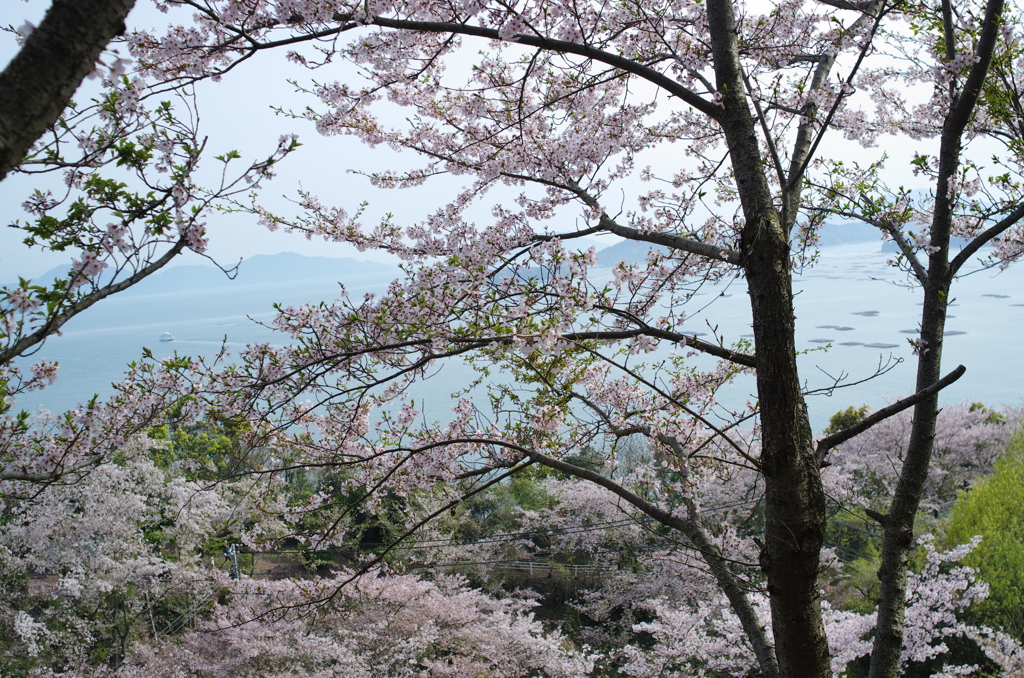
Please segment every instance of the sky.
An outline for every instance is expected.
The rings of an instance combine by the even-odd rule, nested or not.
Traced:
[[[288,78],[307,82],[314,76],[323,79],[330,74],[316,73],[285,61],[281,52],[264,53],[235,70],[221,83],[201,83],[197,92],[202,134],[208,135],[207,167],[214,167],[213,156],[235,149],[246,159],[257,159],[270,155],[282,134],[297,134],[304,145],[279,165],[279,176],[264,187],[265,203],[287,209],[284,196],[294,197],[300,188],[317,193],[326,204],[342,206],[352,211],[364,200],[369,201],[367,219],[389,212],[410,222],[422,217],[428,206],[439,207],[437,196],[446,194],[443,180],[425,188],[386,192],[373,188],[365,177],[345,172],[349,167],[367,171],[411,165],[412,160],[383,147],[368,149],[352,138],[319,136],[310,122],[286,118],[274,113],[272,105],[300,109],[314,100],[296,94]],[[348,257],[392,263],[395,257],[374,251],[359,252],[351,245],[306,239],[303,235],[273,232],[256,225],[252,217],[240,215],[218,215],[208,222],[211,256],[226,267],[245,257],[289,251],[312,256]],[[0,230],[0,274],[9,279],[36,275],[69,261],[67,254],[34,252],[21,244],[22,235],[13,229]],[[25,217],[20,205],[33,190],[47,184],[38,176],[13,176],[0,183],[0,210],[4,225]],[[50,3],[41,0],[19,1],[0,1],[0,26],[18,27],[27,20],[38,23]],[[156,11],[147,0],[139,0],[129,19],[129,26],[167,26],[170,18]],[[0,63],[6,64],[18,48],[11,33],[0,34]],[[178,264],[210,263],[194,254],[179,258]],[[84,100],[95,87],[87,80],[74,98]],[[463,185],[447,180],[451,189]]]
[[[354,211],[364,200],[369,202],[364,219],[369,224],[388,212],[404,223],[414,223],[442,204],[442,199],[464,185],[461,177],[440,177],[419,188],[388,192],[373,188],[365,177],[346,171],[354,168],[365,172],[414,166],[416,159],[381,146],[371,149],[350,137],[324,137],[316,133],[311,122],[276,115],[273,106],[297,109],[316,103],[310,95],[296,94],[288,78],[304,83],[343,78],[344,64],[314,72],[285,60],[281,50],[260,54],[234,70],[221,83],[203,82],[197,88],[201,134],[208,136],[206,168],[217,166],[212,157],[230,150],[238,150],[246,160],[268,156],[282,134],[297,134],[303,146],[279,165],[279,176],[264,187],[261,202],[274,209],[294,213],[285,197],[294,198],[300,189],[312,191],[325,203]],[[209,253],[215,261],[228,268],[247,256],[290,251],[308,255],[343,257],[394,263],[394,258],[382,252],[358,252],[353,246],[263,229],[249,215],[218,215],[208,221]],[[70,255],[32,251],[20,244],[22,235],[13,229],[0,229],[0,276],[11,281],[15,276],[30,277],[67,262]],[[0,184],[0,208],[5,224],[25,216],[19,205],[34,189],[47,186],[40,177],[12,176]],[[46,0],[12,1],[0,2],[0,26],[18,27],[26,20],[38,23],[49,4]],[[165,27],[172,21],[187,23],[189,14],[180,11],[178,16],[161,14],[146,0],[140,0],[128,21],[130,27]],[[875,159],[879,149],[863,150],[832,135],[829,148],[844,148],[845,156]],[[5,64],[17,49],[12,34],[0,34],[0,63]],[[179,264],[211,263],[190,253],[178,259]],[[75,99],[87,99],[96,86],[87,80]],[[609,235],[594,242],[600,247],[615,243],[618,239]],[[473,218],[487,220],[487,205],[480,205]],[[678,149],[668,148],[656,152],[672,153],[671,163],[678,163]]]

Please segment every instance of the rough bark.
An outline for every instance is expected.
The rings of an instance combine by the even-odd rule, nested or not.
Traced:
[[[712,0],[707,4],[717,84],[725,108],[719,119],[726,136],[745,221],[741,237],[741,250],[750,293],[757,362],[757,383],[762,431],[762,465],[766,486],[766,526],[762,565],[770,593],[775,647],[781,675],[805,678],[831,678],[831,671],[817,583],[820,551],[825,527],[825,500],[812,441],[812,435],[797,372],[788,238],[773,202],[756,136],[755,124],[745,97],[733,10],[729,0]]]
[[[0,75],[0,181],[22,161],[32,145],[58,118],[81,82],[94,68],[98,58],[111,39],[125,31],[125,19],[136,0],[54,0],[41,23],[28,37],[24,45]]]
[[[949,245],[953,215],[953,198],[948,188],[959,167],[964,132],[977,104],[999,36],[999,20],[1004,4],[1004,0],[989,0],[983,25],[976,48],[977,61],[971,69],[960,93],[952,99],[940,139],[939,168],[930,234],[931,246],[937,249],[930,254],[924,290],[916,390],[922,391],[939,381],[945,322],[952,274],[949,256]],[[878,575],[881,582],[877,621],[870,674],[870,678],[896,678],[899,672],[905,621],[905,602],[909,555],[913,540],[913,527],[929,468],[935,438],[938,397],[937,392],[915,406],[911,435],[897,487],[888,514],[881,517],[884,530],[881,566]],[[951,14],[945,18],[947,41],[947,59],[956,57],[952,42]]]

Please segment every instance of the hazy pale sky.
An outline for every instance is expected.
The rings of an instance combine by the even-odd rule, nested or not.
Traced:
[[[309,96],[295,93],[288,77],[304,83],[344,78],[344,64],[313,72],[284,60],[284,51],[261,54],[229,73],[222,83],[200,83],[197,93],[201,133],[209,138],[204,166],[209,173],[220,170],[214,156],[236,148],[248,160],[269,156],[282,133],[297,133],[303,146],[279,166],[279,177],[264,186],[262,203],[285,213],[294,213],[282,196],[294,197],[300,188],[312,191],[327,205],[336,205],[354,211],[363,200],[370,201],[364,220],[370,224],[385,213],[393,213],[400,223],[414,223],[438,207],[464,183],[462,177],[441,177],[420,188],[397,191],[378,191],[364,177],[346,172],[353,167],[367,172],[413,166],[417,159],[380,146],[371,150],[349,137],[322,137],[315,132],[311,123],[275,115],[271,106],[298,109],[318,103]],[[215,215],[208,220],[210,255],[227,267],[244,257],[288,251],[323,256],[350,256],[364,260],[393,261],[387,254],[369,251],[360,253],[350,246],[264,229],[247,215]],[[12,229],[0,229],[0,279],[10,280],[16,275],[31,277],[69,261],[71,254],[33,252],[21,244],[22,234]],[[45,178],[15,175],[0,184],[0,208],[4,225],[25,217],[20,205],[34,188],[45,188],[47,180],[63,185],[59,177]],[[18,27],[26,20],[38,23],[49,4],[48,0],[8,1],[0,3],[0,25]],[[167,16],[156,11],[147,0],[141,0],[129,19],[130,27],[166,27],[171,21],[188,22],[188,13]],[[880,153],[877,148],[865,152],[832,134],[830,148],[850,147],[851,153],[871,160]],[[0,33],[0,63],[5,64],[17,48],[12,34]],[[678,149],[660,149],[653,152],[655,160],[679,161]],[[190,254],[179,259],[180,264],[204,262],[199,256]],[[87,100],[89,87],[96,87],[88,80],[76,98]],[[472,216],[484,222],[488,211],[484,204]],[[608,237],[602,244],[614,243],[618,238]]]
[[[284,60],[284,52],[261,54],[227,76],[222,83],[202,83],[197,90],[201,134],[208,136],[206,169],[219,172],[219,164],[212,157],[233,149],[239,150],[246,161],[270,156],[282,134],[295,133],[304,145],[280,164],[278,177],[264,187],[265,204],[288,211],[284,196],[294,197],[299,188],[314,191],[325,204],[342,206],[353,212],[363,200],[368,200],[367,221],[389,212],[406,221],[414,221],[440,205],[445,178],[419,190],[381,191],[373,188],[365,177],[345,172],[349,168],[371,171],[410,165],[414,158],[405,158],[387,148],[368,149],[355,139],[340,137],[325,138],[316,133],[311,123],[275,115],[270,106],[299,109],[315,102],[307,95],[298,95],[287,81],[288,77],[308,82],[313,76],[323,80],[333,76],[327,71],[314,73]],[[208,222],[211,256],[228,266],[247,256],[290,251],[308,255],[340,257],[347,256],[365,260],[395,261],[386,254],[369,251],[361,253],[349,245],[307,239],[301,235],[267,231],[245,215],[214,215]],[[0,233],[0,275],[30,277],[69,261],[71,255],[33,251],[21,244],[22,232],[5,228]],[[60,177],[12,175],[0,184],[0,209],[4,225],[26,217],[20,206],[34,188],[45,188],[47,180],[62,185]],[[46,0],[8,1],[0,3],[0,25],[18,27],[26,20],[38,23],[49,4]],[[156,11],[147,0],[140,0],[129,19],[129,26],[167,26],[169,17]],[[6,64],[18,48],[11,33],[0,34],[0,63]],[[87,99],[92,83],[87,80],[75,99]],[[195,255],[180,258],[180,264],[206,261]],[[448,181],[449,187],[457,188],[463,181]]]

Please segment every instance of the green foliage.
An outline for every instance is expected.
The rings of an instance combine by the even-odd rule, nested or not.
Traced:
[[[977,534],[982,536],[981,544],[965,559],[964,563],[976,569],[980,579],[989,584],[990,594],[988,599],[974,608],[973,612],[982,622],[1005,630],[1018,638],[1024,638],[1024,430],[1012,439],[1003,457],[995,463],[995,472],[992,476],[979,480],[971,490],[960,497],[953,509],[947,530],[947,541],[951,544],[965,543]]]
[[[881,564],[880,552],[874,540],[865,540],[861,553],[857,558],[844,564],[843,569],[845,580],[842,588],[839,602],[842,609],[862,614],[871,614],[877,606],[880,589],[880,584],[877,573]]]
[[[314,572],[325,570],[335,564],[334,555],[334,551],[328,550],[311,550],[309,551],[303,551],[300,556],[300,560],[307,571]]]
[[[481,538],[492,534],[514,532],[522,529],[521,516],[524,511],[536,511],[556,505],[558,499],[547,492],[539,481],[553,472],[541,468],[531,467],[467,500],[459,511],[454,533],[457,538],[468,539]]]
[[[1006,423],[1007,417],[1003,414],[992,410],[980,402],[974,402],[969,407],[969,412],[980,411],[987,414],[984,424],[1001,424]]]
[[[865,418],[868,410],[868,405],[863,405],[858,408],[851,406],[843,410],[838,411],[830,417],[829,423],[823,433],[829,435],[836,433],[856,424]]]
[[[162,426],[150,430],[150,437],[169,443],[165,448],[155,450],[151,453],[155,463],[163,469],[179,468],[188,479],[209,481],[226,476],[236,467],[241,455],[236,439],[220,430],[214,425],[204,423],[182,428]]]
[[[181,410],[187,403],[182,401],[167,415],[169,423],[150,429],[149,436],[155,440],[166,442],[165,446],[151,452],[154,463],[165,470],[175,469],[183,474],[188,480],[212,481],[226,478],[239,473],[262,467],[268,455],[265,450],[244,448],[240,443],[240,437],[250,429],[247,424],[224,420],[206,420],[184,425],[179,424]]]

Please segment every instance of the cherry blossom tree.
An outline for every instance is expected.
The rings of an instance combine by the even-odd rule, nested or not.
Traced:
[[[920,509],[938,515],[948,513],[960,493],[969,489],[975,479],[992,474],[995,461],[1004,453],[1017,430],[1016,422],[1021,420],[1020,410],[1008,410],[1005,415],[974,405],[946,405],[938,414],[932,462],[923,490]],[[898,478],[893,469],[898,469],[907,451],[912,427],[911,412],[905,411],[887,419],[844,444],[834,464],[825,473],[830,495],[846,504],[852,504],[859,500],[875,511],[883,508],[887,498],[893,495]]]
[[[379,187],[411,187],[442,173],[466,177],[466,187],[420,223],[403,228],[389,218],[365,225],[360,215],[303,193],[300,215],[280,215],[254,202],[250,207],[264,225],[390,251],[407,260],[407,275],[381,296],[281,311],[275,325],[294,339],[292,347],[250,346],[237,367],[189,376],[178,364],[140,386],[141,393],[169,393],[171,385],[207,380],[199,403],[221,417],[250,420],[249,442],[274,445],[280,463],[266,473],[306,467],[345,469],[342,489],[360,490],[360,510],[372,512],[387,498],[432,492],[435,508],[416,514],[407,534],[507,475],[535,463],[598,485],[685,539],[695,549],[733,613],[756,668],[763,676],[830,676],[833,662],[818,583],[827,502],[820,469],[842,453],[839,445],[910,406],[914,408],[911,436],[890,501],[876,516],[885,534],[871,676],[896,676],[904,650],[909,550],[935,441],[939,391],[964,372],[940,373],[944,322],[952,282],[984,245],[995,244],[994,264],[1020,256],[1020,18],[1000,0],[903,5],[880,0],[745,4],[719,0],[651,3],[327,2],[316,0],[163,0],[158,6],[192,8],[194,25],[167,33],[135,32],[128,39],[140,75],[173,85],[226,76],[259,51],[283,48],[291,60],[316,68],[347,59],[365,79],[309,85],[318,103],[305,113],[325,135],[341,134],[422,154],[424,166],[370,176]],[[895,261],[924,294],[915,394],[815,443],[797,365],[791,272],[826,214],[840,214],[872,223],[901,247]],[[703,515],[694,486],[730,467],[758,475],[765,489],[764,526],[757,545],[756,583],[723,526]],[[484,375],[498,367],[511,382],[492,384],[486,407],[464,398],[447,424],[424,423],[407,390],[438,362],[469,356]],[[860,167],[822,153],[839,134],[869,146],[891,133],[922,145],[911,165],[932,187],[925,202],[883,183],[881,161]],[[686,322],[700,288],[741,276],[750,296],[753,344],[734,336],[701,340]],[[655,492],[650,474],[617,479],[566,461],[586,446],[609,443],[637,434],[656,448],[661,482]],[[571,247],[574,238],[605,233],[668,248],[650,252],[644,265],[620,263],[605,276],[596,272],[594,251]],[[353,505],[321,492],[299,506],[270,506],[291,517],[321,515],[318,544],[342,543]],[[716,395],[742,372],[754,372],[757,400],[744,412],[722,411]],[[994,149],[1002,174],[990,177],[980,163]],[[404,107],[406,123],[389,126],[388,106]],[[903,96],[908,87],[928,91],[924,104]],[[971,239],[958,254],[949,248],[953,234]],[[491,209],[485,226],[474,224],[481,202]],[[755,417],[754,439],[734,432]],[[678,351],[669,357],[650,355],[661,345]],[[754,583],[768,592],[767,601],[751,594]],[[757,610],[770,609],[770,631]]]
[[[959,619],[968,608],[987,597],[987,586],[977,580],[975,571],[958,563],[977,546],[978,540],[944,552],[936,551],[931,536],[920,539],[918,545],[924,552],[924,567],[908,579],[905,642],[900,661],[900,675],[913,675],[916,668],[929,665],[937,667],[927,675],[944,676],[994,675],[987,672],[993,667],[1001,676],[1018,675],[1024,668],[1024,648],[1009,636],[986,627],[969,625]],[[645,604],[657,611],[657,621],[634,625],[635,630],[650,632],[658,639],[652,650],[628,644],[623,651],[622,671],[625,675],[641,677],[668,676],[742,675],[753,659],[744,645],[734,642],[743,632],[725,604],[679,606],[664,598],[652,598]],[[872,652],[872,643],[866,639],[876,624],[875,616],[834,609],[824,600],[823,614],[830,641],[833,676],[845,675],[849,663]],[[976,644],[982,656],[992,664],[989,668],[976,664],[957,664],[948,642],[960,637]],[[768,602],[759,594],[758,608],[768,621]]]
[[[240,493],[225,487],[215,491],[167,474],[153,464],[148,453],[156,442],[141,436],[122,448],[119,463],[104,462],[75,484],[56,485],[34,500],[6,509],[0,529],[0,554],[5,579],[0,604],[0,627],[3,640],[3,671],[12,675],[27,675],[33,670],[85,671],[120,663],[129,647],[160,625],[161,630],[189,604],[191,597],[212,588],[201,549],[218,532],[235,529],[246,514],[246,503],[234,501]]]
[[[521,597],[494,598],[468,588],[458,576],[440,576],[429,582],[414,576],[377,573],[361,577],[357,585],[337,589],[349,574],[343,573],[334,578],[299,581],[292,580],[223,582],[230,598],[182,642],[140,646],[118,675],[176,676],[180,675],[265,676],[309,675],[366,677],[389,676],[472,676],[569,678],[588,674],[593,662],[584,652],[568,647],[560,633],[547,633],[528,611],[534,603]],[[305,608],[309,602],[338,591],[330,606],[311,616]]]
[[[595,669],[616,675],[653,676],[745,675],[754,660],[735,615],[696,553],[641,520],[613,494],[584,481],[548,477],[534,482],[557,501],[534,502],[534,493],[521,492],[530,507],[506,507],[505,533],[473,532],[475,539],[444,539],[443,520],[434,521],[434,534],[418,534],[414,560],[419,572],[455,566],[470,572],[478,565],[483,579],[499,577],[498,595],[511,586],[532,586],[542,593],[548,616],[560,608],[550,599],[555,569],[537,577],[517,577],[502,564],[513,562],[521,568],[527,558],[538,564],[587,556],[605,569],[601,576],[574,577],[579,596],[558,615],[573,618],[577,636],[595,648]],[[995,629],[964,622],[965,614],[988,596],[988,587],[973,570],[959,565],[978,545],[978,539],[946,552],[936,551],[930,535],[918,540],[915,572],[909,576],[907,641],[901,656],[900,675],[1014,675],[1023,668],[1019,642]],[[832,670],[835,676],[846,674],[850,664],[869,658],[876,613],[848,610],[830,595],[823,603],[823,615],[828,632]],[[709,477],[698,490],[703,514],[725,515],[728,524],[744,514],[735,504],[758,504],[759,500],[712,504],[724,498],[719,485],[740,486],[746,479],[734,476],[726,479]],[[724,533],[720,539],[724,550],[756,559],[754,544]],[[769,599],[760,591],[751,593],[758,616],[770,626]],[[948,421],[958,421],[964,412],[981,413],[980,427],[993,413],[965,406],[951,410]],[[837,559],[825,562],[827,579],[843,579]],[[1005,438],[1004,425],[992,419],[988,431],[997,440]],[[470,517],[456,517],[455,528]],[[964,661],[964,651],[973,651],[972,659]],[[953,428],[940,420],[940,430]],[[976,443],[981,437],[976,430],[971,436]],[[884,497],[890,489],[874,490]]]
[[[133,2],[55,2],[38,28],[27,22],[15,30],[21,48],[0,76],[0,178],[9,174],[38,175],[48,188],[35,190],[22,204],[29,218],[9,225],[22,231],[26,247],[69,253],[68,273],[53,280],[24,279],[0,289],[0,500],[32,494],[40,484],[76,479],[78,474],[100,464],[171,403],[123,386],[108,402],[88,401],[65,418],[49,419],[44,426],[30,426],[28,413],[18,411],[14,403],[19,393],[47,387],[57,379],[58,365],[44,360],[26,369],[23,362],[73,317],[163,268],[185,250],[203,254],[207,246],[206,218],[230,197],[259,186],[259,182],[273,175],[275,163],[299,146],[293,137],[283,137],[270,156],[237,169],[239,155],[233,151],[216,157],[224,169],[215,185],[200,184],[196,175],[205,142],[199,130],[194,97],[186,90],[168,90],[126,73],[130,60],[125,47],[106,49],[111,39],[125,32],[124,19]],[[69,99],[87,74],[96,81],[95,96],[87,105]]]
[[[13,675],[70,676],[294,675],[296,671],[339,676],[537,676],[575,678],[591,671],[593,658],[532,618],[533,595],[491,595],[468,588],[459,576],[439,575],[431,579],[372,571],[311,613],[306,604],[332,595],[351,572],[315,579],[230,579],[207,564],[206,547],[223,533],[232,534],[260,519],[251,480],[205,487],[154,465],[151,452],[165,444],[141,436],[123,449],[117,463],[102,463],[74,485],[60,484],[5,516],[0,529],[0,554],[4,584],[0,598],[2,670]]]

